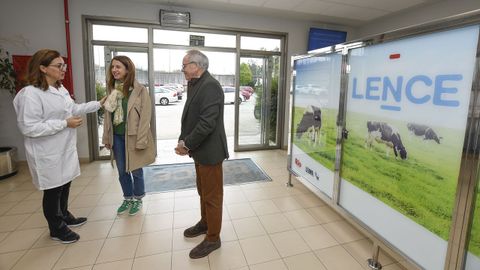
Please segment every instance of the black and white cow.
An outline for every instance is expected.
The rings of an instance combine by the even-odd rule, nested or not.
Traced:
[[[407,159],[407,152],[402,142],[401,137],[397,129],[387,123],[383,122],[368,121],[367,124],[368,133],[365,142],[365,146],[371,149],[373,141],[387,145],[387,157],[391,147],[394,152],[396,159],[399,154],[401,159]]]
[[[316,144],[318,143],[319,136],[322,123],[321,118],[321,109],[318,107],[312,105],[307,107],[307,108],[303,115],[301,120],[297,127],[296,135],[299,140],[304,133],[309,133],[310,140]]]
[[[425,140],[433,140],[439,144],[440,144],[440,140],[443,137],[439,137],[433,129],[426,125],[419,124],[413,123],[408,123],[407,126],[408,130],[413,134],[417,136],[423,136],[424,141]]]

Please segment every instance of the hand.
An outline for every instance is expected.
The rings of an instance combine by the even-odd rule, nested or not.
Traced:
[[[184,156],[188,154],[189,153],[185,150],[187,149],[177,147],[173,149],[175,150],[175,152],[177,155]]]
[[[83,124],[83,119],[79,116],[73,116],[67,119],[66,118],[67,123],[67,127],[72,128],[76,128]]]
[[[107,98],[107,96],[105,96],[99,101],[101,106],[103,107],[105,102]]]
[[[106,144],[104,145],[106,149],[110,150],[112,148],[110,144]]]
[[[176,149],[174,149],[176,154],[179,155],[183,156],[188,154],[188,149],[186,148],[183,140],[180,140],[177,145],[178,146],[174,148]]]

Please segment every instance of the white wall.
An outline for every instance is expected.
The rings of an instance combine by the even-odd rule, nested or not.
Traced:
[[[400,13],[373,21],[370,23],[361,27],[357,30],[353,39],[357,39],[397,29],[427,22],[475,10],[480,9],[480,0],[444,0],[446,1],[437,2],[432,4],[406,10]]]
[[[2,0],[2,16],[0,16],[0,46],[6,49],[12,54],[23,54],[30,55],[42,48],[50,48],[58,50],[62,55],[66,56],[66,49],[63,4],[63,0]],[[159,10],[172,7],[124,1],[104,0],[70,0],[69,5],[72,54],[72,62],[74,89],[77,102],[85,102],[85,84],[84,77],[82,27],[81,15],[86,15],[116,17],[137,20],[158,22]],[[294,55],[306,53],[308,31],[310,27],[320,27],[345,31],[349,31],[348,38],[352,37],[353,29],[345,27],[299,21],[289,21],[279,18],[272,18],[241,14],[197,9],[188,9],[192,17],[192,24],[205,26],[238,28],[248,30],[252,29],[257,30],[283,32],[288,33],[288,59]],[[78,129],[78,150],[80,158],[89,158],[87,129],[85,125]],[[10,136],[1,137],[0,145],[21,145],[21,139],[13,132]],[[0,109],[0,117],[16,117],[10,113],[6,115]],[[19,159],[25,159],[23,151],[20,151]],[[287,73],[287,90],[289,83],[290,75]],[[288,118],[288,106],[285,114]],[[283,129],[288,133],[288,126]],[[174,8],[181,11],[181,8]]]

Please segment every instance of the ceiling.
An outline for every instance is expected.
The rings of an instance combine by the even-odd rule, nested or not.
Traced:
[[[267,16],[310,21],[322,23],[338,24],[355,27],[361,26],[381,17],[392,15],[415,7],[432,4],[443,0],[129,0],[131,1],[152,3],[175,7],[197,8],[232,12],[236,13],[262,15]]]

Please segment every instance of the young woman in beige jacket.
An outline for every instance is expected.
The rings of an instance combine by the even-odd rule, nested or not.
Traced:
[[[103,142],[106,148],[113,150],[113,155],[116,161],[119,176],[119,180],[123,191],[124,200],[121,206],[117,209],[117,214],[122,214],[128,211],[130,215],[135,215],[142,207],[142,199],[145,195],[145,189],[143,171],[142,167],[154,162],[156,154],[150,124],[152,113],[152,106],[150,97],[147,89],[135,80],[135,67],[132,61],[126,56],[115,56],[112,60],[110,66],[110,75],[108,81],[107,89],[109,96],[106,102],[106,109],[104,123]]]

